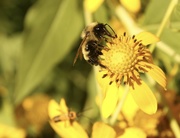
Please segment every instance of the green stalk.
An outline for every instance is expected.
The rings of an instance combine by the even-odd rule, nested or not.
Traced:
[[[162,21],[158,30],[156,34],[157,37],[160,37],[169,20],[170,17],[174,9],[178,2],[178,0],[171,0],[171,1],[168,8]],[[149,48],[152,53],[154,50],[156,45],[154,44],[152,44]]]

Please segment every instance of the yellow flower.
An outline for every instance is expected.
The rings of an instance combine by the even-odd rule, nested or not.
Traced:
[[[134,34],[132,37],[129,36],[125,33],[119,37],[115,38],[113,38],[111,42],[107,42],[106,44],[106,48],[102,51],[103,55],[100,56],[100,63],[106,67],[100,67],[100,71],[101,77],[98,79],[102,86],[101,80],[106,79],[108,79],[110,85],[114,83],[115,83],[117,88],[119,88],[122,84],[130,86],[130,90],[133,97],[136,103],[139,107],[140,109],[149,114],[152,114],[156,112],[157,108],[157,103],[156,99],[151,90],[146,84],[140,77],[141,72],[142,73],[146,73],[152,77],[158,83],[165,89],[166,89],[166,78],[164,72],[157,66],[153,64],[153,61],[152,56],[149,50],[146,46],[146,45],[160,41],[157,37],[152,34],[148,32],[143,32],[135,36]],[[110,101],[117,102],[117,98],[108,98],[107,95],[105,97],[106,101]],[[104,116],[107,117],[113,112],[109,111],[111,112],[105,111],[109,113]],[[113,109],[106,108],[106,110],[111,110]],[[115,91],[114,87],[112,91]],[[108,91],[111,91],[109,88]],[[113,108],[114,110],[114,107],[110,107]],[[107,88],[107,83],[106,86]]]
[[[91,13],[95,12],[100,6],[104,1],[105,0],[85,0],[84,3],[84,5],[85,9]]]
[[[61,98],[59,106],[54,100],[52,100],[49,102],[48,111],[50,119],[50,124],[54,130],[55,130],[58,135],[64,138],[88,138],[87,134],[86,133],[79,123],[76,120],[75,122],[76,113],[72,111],[69,111],[67,107],[64,99],[62,99]]]
[[[130,128],[126,128],[124,134],[118,137],[119,138],[146,138],[147,137],[145,132],[143,132],[143,130],[139,128],[135,127],[128,127]]]
[[[55,131],[58,135],[64,138],[88,138],[88,136],[86,132],[84,130],[79,123],[74,120],[71,122],[69,114],[70,112],[67,107],[64,99],[61,99],[60,104],[59,106],[54,100],[51,100],[49,103],[48,109],[50,120],[50,124]],[[102,137],[115,138],[116,134],[116,133],[113,128],[112,128],[104,123],[98,122],[97,122],[93,125],[92,134],[92,138],[100,138]],[[71,112],[73,112],[72,110]]]
[[[17,128],[3,124],[0,124],[0,138],[25,138],[26,137],[26,133],[24,129],[18,128]]]
[[[116,133],[113,128],[112,128],[109,126],[105,124],[100,122],[96,122],[93,126],[92,134],[92,138],[115,138],[116,137]]]
[[[139,11],[141,7],[141,1],[139,0],[119,0],[124,7],[128,10],[133,13],[135,13],[139,12]]]

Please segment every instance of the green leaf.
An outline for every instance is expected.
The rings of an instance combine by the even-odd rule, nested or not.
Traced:
[[[161,22],[164,16],[168,6],[169,6],[170,0],[151,0],[151,2],[149,3],[147,8],[145,12],[145,16],[142,24],[145,25],[152,24],[156,24]]]
[[[175,7],[172,14],[171,19],[171,21],[180,21],[180,2],[178,0],[178,3]]]
[[[94,17],[95,21],[102,23],[108,23],[108,16],[109,14],[107,10],[107,6],[104,4],[102,4],[97,10],[94,14]]]
[[[89,110],[88,112],[88,116],[95,117],[97,117],[99,112],[97,109],[96,99],[95,101],[97,94],[98,96],[98,92],[101,90],[98,91],[99,86],[98,85],[96,81],[96,77],[95,73],[96,75],[95,70],[96,70],[95,68],[97,67],[94,67],[92,71],[90,73],[87,79],[87,85],[88,97],[86,101],[86,104],[85,109],[88,109],[89,108],[94,110]]]
[[[171,47],[171,49],[172,49],[178,54],[180,54],[179,43],[177,40],[180,40],[180,32],[174,32],[170,29],[167,28],[165,29],[164,30],[161,37],[161,41],[165,42],[165,43]]]
[[[1,124],[9,125],[10,126],[14,126],[15,125],[14,114],[14,110],[12,105],[9,99],[8,98],[4,98],[3,100],[3,104],[0,111],[0,120]]]
[[[51,1],[47,0],[40,0],[32,7],[28,13],[26,20],[25,29],[24,48],[22,53],[22,57],[20,63],[17,76],[17,82],[15,90],[16,104],[20,102],[23,98],[32,92],[33,89],[38,86],[52,69],[57,63],[63,60],[72,47],[74,42],[79,39],[80,33],[82,29],[83,21],[82,15],[79,6],[78,0],[55,0]]]
[[[16,69],[18,61],[19,61],[19,56],[21,52],[22,46],[22,34],[18,34],[11,36],[1,35],[0,40],[1,44],[0,45],[0,60],[2,72],[4,74],[2,74],[6,81],[10,84],[11,81],[12,83],[12,78],[14,77],[14,73]]]

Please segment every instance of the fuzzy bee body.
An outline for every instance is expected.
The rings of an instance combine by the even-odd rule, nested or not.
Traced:
[[[86,61],[92,65],[98,66],[97,65],[99,64],[98,60],[98,56],[101,55],[102,55],[101,50],[98,50],[97,48],[98,42],[93,40],[89,41],[85,44],[87,45],[84,47],[86,48],[82,49],[82,52]]]
[[[74,65],[80,53],[81,54],[82,54],[84,58],[89,64],[97,66],[98,65],[102,66],[100,67],[104,67],[99,61],[99,55],[102,55],[102,52],[101,52],[104,47],[103,42],[106,42],[110,40],[108,39],[114,38],[118,37],[117,36],[113,30],[108,24],[104,24],[95,22],[92,23],[84,29],[81,35],[82,39],[83,39],[81,43],[73,63]],[[108,26],[111,30],[113,33],[113,34],[105,27]]]

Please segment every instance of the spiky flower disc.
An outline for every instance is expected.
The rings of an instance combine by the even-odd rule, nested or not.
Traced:
[[[149,50],[143,43],[143,40],[139,39],[138,40],[134,34],[132,37],[126,35],[126,33],[123,34],[123,35],[119,37],[114,39],[111,43],[107,43],[107,47],[109,47],[102,51],[103,55],[99,58],[101,58],[101,64],[105,66],[107,68],[103,69],[102,67],[102,70],[106,72],[102,77],[104,78],[105,77],[109,76],[110,80],[109,85],[113,82],[115,82],[118,86],[119,87],[122,81],[126,84],[130,86],[134,89],[134,83],[137,83],[139,86],[141,83],[140,73],[144,73],[149,71],[149,70],[153,69],[151,65],[153,64],[153,62],[151,54]],[[164,84],[163,88],[164,86],[165,88],[165,82]]]

